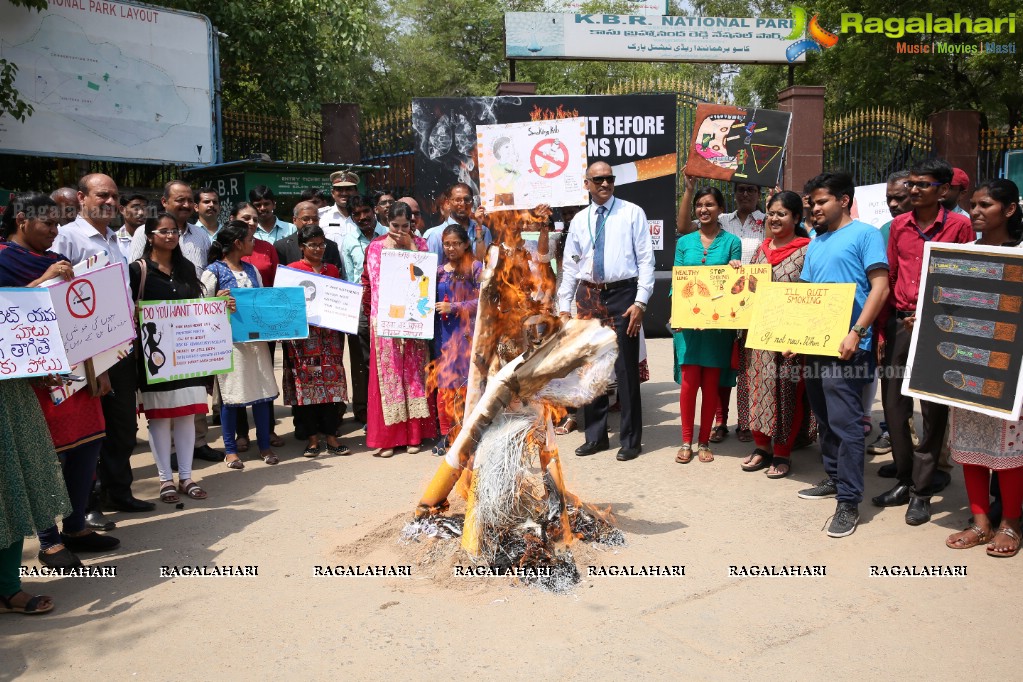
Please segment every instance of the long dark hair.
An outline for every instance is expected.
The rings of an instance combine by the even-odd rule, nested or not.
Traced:
[[[1020,192],[1018,186],[1012,181],[1005,179],[996,179],[984,182],[974,190],[974,194],[982,189],[987,191],[991,198],[1005,206],[1016,204],[1016,210],[1007,220],[1007,228],[1009,236],[1012,241],[1019,242],[1023,237],[1023,209],[1020,205]]]
[[[184,256],[179,242],[172,251],[171,260],[172,276],[182,281],[200,296],[203,290],[196,274],[195,265]],[[147,240],[141,258],[148,258],[153,250],[153,234],[158,228],[162,221],[169,221],[175,229],[179,229],[175,217],[166,212],[160,212],[153,218],[147,218],[144,225],[144,230]]]
[[[799,237],[808,238],[810,233],[802,226],[801,222],[803,214],[803,207],[802,198],[797,193],[786,190],[771,196],[766,205],[769,211],[772,204],[776,202],[781,203],[782,207],[791,213],[795,222],[795,234]]]
[[[248,238],[249,230],[249,225],[243,221],[237,220],[232,220],[223,228],[218,232],[209,250],[208,254],[207,263],[210,264],[222,259],[234,250],[236,241],[244,241]]]
[[[58,207],[57,203],[48,195],[35,191],[30,191],[15,196],[3,214],[0,224],[0,238],[5,241],[10,239],[17,231],[16,217],[18,213],[24,213],[31,219]]]

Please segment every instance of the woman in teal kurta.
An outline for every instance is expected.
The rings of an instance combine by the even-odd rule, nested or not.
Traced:
[[[709,439],[717,403],[717,389],[723,372],[731,374],[730,381],[734,386],[735,371],[731,368],[732,348],[735,338],[735,330],[680,329],[674,332],[675,380],[681,384],[680,409],[682,428],[682,445],[676,457],[678,463],[687,463],[691,460],[697,391],[702,391],[701,420],[699,436],[699,458],[701,462],[710,462],[714,458],[709,448]],[[720,228],[717,217],[723,212],[724,202],[720,191],[712,187],[696,190],[693,207],[696,217],[697,230],[679,238],[676,245],[675,266],[741,265],[741,240]],[[688,203],[688,195],[682,200]]]

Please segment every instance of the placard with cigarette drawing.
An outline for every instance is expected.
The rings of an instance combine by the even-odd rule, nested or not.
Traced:
[[[748,327],[760,287],[771,280],[771,265],[750,265],[734,268],[728,265],[718,266],[674,267],[672,273],[672,310],[670,326],[674,329],[744,329]]]
[[[746,108],[724,105],[701,103],[696,108],[690,151],[684,170],[688,176],[748,183],[772,188],[779,183],[791,118],[789,113],[764,109]]]
[[[438,268],[437,255],[431,252],[385,249],[381,252],[380,281],[376,326],[376,333],[382,337],[432,339],[434,335],[436,288],[436,279]]]
[[[587,193],[583,181],[587,165],[586,134],[587,119],[582,116],[549,121],[479,125],[476,129],[481,204],[489,211],[531,209],[540,204],[548,204],[555,207],[581,205],[587,202]]]
[[[762,286],[746,337],[746,347],[779,352],[789,351],[804,354],[839,357],[839,344],[848,334],[855,293],[855,283],[832,284],[768,282]]]
[[[1023,403],[1023,334],[1020,329],[1023,318],[1023,252],[1018,248],[929,243],[925,247],[918,305],[909,354],[908,375],[903,382],[903,393],[917,398],[954,406],[1005,419],[1019,420]]]

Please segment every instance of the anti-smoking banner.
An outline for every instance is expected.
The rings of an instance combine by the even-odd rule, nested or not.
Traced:
[[[615,196],[642,206],[650,222],[657,270],[671,270],[674,253],[674,229],[663,235],[663,225],[675,225],[675,178],[678,166],[676,154],[676,103],[673,95],[624,95],[619,96],[550,96],[455,98],[423,98],[413,100],[413,125],[415,132],[416,195],[433,214],[433,224],[440,224],[437,200],[445,189],[456,182],[468,183],[476,197],[481,196],[480,185],[477,126],[562,120],[582,117],[586,119],[586,162],[604,161],[611,165],[616,179]],[[563,157],[541,148],[535,157],[546,173]],[[577,173],[578,165],[566,163],[565,173]]]

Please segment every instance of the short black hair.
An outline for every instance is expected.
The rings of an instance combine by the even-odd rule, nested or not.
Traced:
[[[953,168],[948,162],[942,159],[935,158],[925,160],[914,165],[909,170],[910,174],[915,175],[929,175],[935,178],[935,180],[943,184],[951,183],[953,176]]]
[[[297,242],[300,246],[305,244],[311,240],[317,238],[322,238],[326,239],[324,232],[317,224],[305,225],[297,231]]]
[[[316,188],[307,188],[302,191],[300,195],[300,201],[303,202],[312,200],[319,197],[320,190]]]
[[[853,178],[848,172],[841,170],[822,173],[809,180],[804,187],[804,193],[809,194],[819,189],[824,189],[833,196],[839,199],[843,196],[848,196],[850,201],[850,206],[853,199],[855,190]]]
[[[148,206],[149,200],[147,197],[139,193],[135,193],[127,196],[122,196],[119,203],[123,207],[127,206],[130,202],[138,200],[144,201]]]
[[[364,207],[368,207],[372,208],[373,206],[369,199],[361,195],[356,194],[349,197],[347,201],[347,208],[350,213],[356,210]]]
[[[249,197],[249,201],[254,203],[258,201],[266,200],[275,201],[275,196],[272,190],[268,186],[260,184],[256,186],[249,191],[248,195]]]
[[[196,204],[198,204],[200,200],[201,194],[213,194],[217,196],[219,202],[219,193],[213,188],[209,186],[205,186],[195,190],[193,195],[193,199]]]

